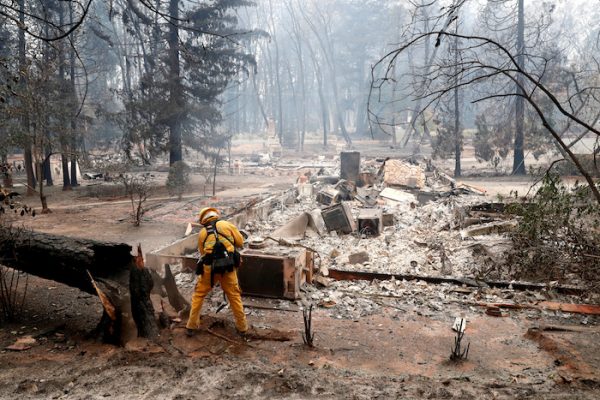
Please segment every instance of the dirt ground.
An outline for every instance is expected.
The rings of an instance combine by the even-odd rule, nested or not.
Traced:
[[[255,398],[292,399],[324,398],[339,399],[392,399],[396,398],[467,399],[595,399],[600,397],[600,318],[555,312],[534,314],[513,310],[500,317],[486,315],[485,310],[466,304],[458,304],[451,309],[425,313],[419,306],[401,307],[390,305],[373,314],[352,320],[335,318],[324,308],[314,309],[315,348],[307,348],[302,341],[302,315],[296,303],[245,297],[249,321],[262,336],[246,342],[236,335],[228,308],[216,315],[210,306],[200,332],[192,338],[185,337],[183,322],[162,331],[157,343],[136,339],[123,348],[100,344],[88,336],[100,319],[102,309],[96,297],[51,281],[30,277],[24,307],[16,322],[0,325],[0,398],[139,399],[251,399]],[[134,227],[127,216],[131,206],[125,198],[93,197],[89,182],[71,192],[62,192],[59,187],[48,188],[51,213],[21,220],[24,226],[46,232],[142,245],[145,253],[182,237],[187,221],[192,221],[200,208],[207,204],[242,204],[258,194],[286,189],[298,176],[293,171],[271,176],[254,174],[218,177],[217,198],[206,196],[202,177],[194,176],[193,187],[181,201],[169,197],[163,189],[155,190],[148,202],[150,208],[140,227]],[[453,364],[447,360],[456,334],[450,328],[456,316],[465,317],[468,322],[465,339],[470,345],[468,360]],[[491,198],[513,187],[528,188],[530,178],[468,178],[470,184],[486,187]],[[18,339],[29,335],[36,339],[30,348],[20,351],[5,349]],[[543,330],[549,325],[569,328],[565,330]]]

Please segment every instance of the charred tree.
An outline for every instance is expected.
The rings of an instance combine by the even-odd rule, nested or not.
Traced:
[[[169,93],[168,106],[171,113],[169,117],[169,164],[172,165],[176,162],[182,160],[182,126],[181,119],[179,114],[184,107],[183,90],[181,81],[179,23],[179,0],[170,0],[169,7],[170,24],[167,39],[169,51],[168,56],[169,86]]]
[[[138,337],[154,338],[158,336],[159,332],[157,321],[154,314],[154,309],[149,297],[153,287],[153,279],[148,269],[145,268],[141,248],[138,244],[138,255],[134,257],[136,262],[130,264],[129,288],[131,300],[131,313],[138,331]]]
[[[70,186],[75,187],[79,186],[77,178],[77,125],[76,120],[78,112],[75,106],[74,108],[70,123],[71,127],[71,140],[70,147],[71,151],[70,166]],[[70,77],[70,88],[72,99],[76,101],[77,97],[75,74],[75,55],[74,43],[70,47],[69,57]],[[73,13],[73,4],[69,4],[69,23],[74,24]]]
[[[520,74],[516,74],[516,90],[518,94],[515,99],[515,135],[514,148],[513,169],[512,173],[515,175],[526,175],[524,152],[524,120],[525,98],[525,93],[523,89],[524,77]],[[517,35],[517,47],[516,62],[519,69],[524,70],[525,45],[524,44],[524,0],[518,0],[518,12]]]
[[[277,126],[279,141],[282,145],[284,143],[283,132],[284,121],[283,114],[283,108],[282,91],[281,82],[280,61],[279,46],[275,35],[273,35],[272,38],[274,44],[275,52],[275,62],[274,66],[275,70],[274,72],[276,89],[277,91]],[[275,29],[275,24],[273,18],[273,11],[272,2],[273,1],[269,0],[270,18],[271,25],[273,30]]]
[[[27,177],[27,196],[33,196],[35,191],[36,181],[33,166],[32,143],[29,135],[30,121],[27,113],[23,113],[20,121],[23,132],[25,132],[24,147],[24,165]],[[26,56],[26,50],[25,31],[20,28],[18,35],[19,70],[21,78],[21,86],[25,87],[27,83],[26,78],[27,61]],[[19,10],[19,21],[24,27],[25,15],[25,0],[18,0]]]
[[[458,50],[458,37],[454,37],[454,62],[456,66],[455,74],[454,93],[454,125],[455,147],[455,162],[454,177],[461,177],[461,162],[462,140],[462,132],[460,128],[460,119],[459,98],[459,94],[458,75],[459,77],[458,64],[459,57]]]

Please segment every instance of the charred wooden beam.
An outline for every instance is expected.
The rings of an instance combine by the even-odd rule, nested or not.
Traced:
[[[493,281],[476,280],[471,278],[453,277],[443,277],[405,274],[392,274],[378,273],[359,271],[349,271],[329,269],[329,277],[336,280],[365,280],[369,281],[378,280],[391,280],[392,278],[398,280],[420,280],[434,284],[449,283],[460,285],[464,285],[475,287],[486,287],[509,288],[516,290],[541,290],[548,289],[549,285],[535,283],[523,282]],[[552,286],[551,289],[559,293],[573,295],[579,295],[586,291],[584,288],[562,285]]]

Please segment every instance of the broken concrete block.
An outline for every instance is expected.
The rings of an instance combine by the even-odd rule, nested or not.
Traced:
[[[415,195],[411,193],[404,191],[396,189],[391,188],[387,187],[379,193],[379,196],[388,199],[399,202],[410,203],[416,203],[417,199]]]
[[[382,209],[361,209],[359,213],[358,220],[358,231],[362,234],[377,236],[382,233],[383,228],[382,215]]]
[[[308,213],[302,213],[302,214],[294,218],[287,223],[276,230],[271,234],[271,237],[278,239],[299,240],[304,238],[306,233],[307,228],[309,224],[309,219],[310,217]]]
[[[461,238],[464,239],[470,237],[492,234],[496,233],[497,234],[501,233],[514,231],[518,225],[518,221],[502,221],[498,222],[494,222],[485,224],[478,225],[464,229],[460,231]]]
[[[318,275],[314,277],[314,280],[315,282],[324,287],[329,287],[333,281],[333,279]]]
[[[341,169],[340,178],[355,183],[357,182],[360,171],[360,152],[353,151],[351,152],[341,152],[340,157]]]
[[[191,223],[188,223],[185,231],[184,236],[187,236],[191,234],[193,229],[193,227]]]
[[[329,207],[322,210],[322,216],[328,231],[333,231],[343,233],[350,233],[356,231],[356,223],[352,215],[351,210],[347,203],[342,202]]]
[[[384,183],[388,186],[402,186],[421,189],[425,187],[425,181],[426,179],[424,171],[421,167],[398,160],[386,160],[384,167]]]
[[[364,251],[360,252],[349,255],[348,260],[350,264],[362,264],[369,261],[370,259],[368,253]]]
[[[377,198],[379,191],[373,189],[357,188],[356,193],[354,196],[354,199],[359,201],[363,206],[374,207],[377,203]]]

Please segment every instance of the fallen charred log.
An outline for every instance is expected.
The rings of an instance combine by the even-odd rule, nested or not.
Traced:
[[[97,293],[89,277],[88,270],[92,277],[108,279],[119,281],[129,273],[129,266],[133,259],[131,253],[131,246],[121,243],[102,242],[91,240],[54,235],[11,228],[0,228],[0,263],[11,268],[78,288],[93,295]]]
[[[149,297],[153,286],[153,281],[149,271],[145,268],[140,246],[136,256],[131,255],[131,246],[121,243],[103,242],[48,234],[2,227],[0,231],[0,263],[10,268],[75,287],[89,293],[98,295],[105,311],[96,331],[105,342],[122,344],[135,335],[150,338],[159,335],[155,312]]]

